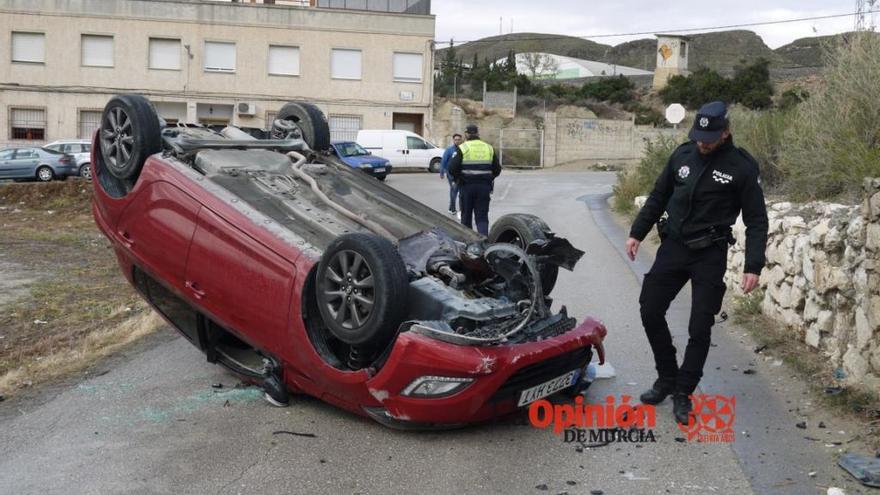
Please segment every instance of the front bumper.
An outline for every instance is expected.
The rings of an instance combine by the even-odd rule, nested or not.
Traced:
[[[400,335],[383,368],[367,382],[370,393],[380,404],[362,406],[364,414],[388,426],[405,429],[448,428],[484,421],[517,411],[519,394],[524,390],[559,376],[569,371],[586,368],[594,349],[599,356],[600,361],[604,361],[604,348],[602,343],[607,331],[600,322],[589,318],[576,328],[562,335],[541,341],[509,345],[485,346],[464,346],[443,342],[412,332],[405,332]],[[468,387],[451,396],[439,398],[418,398],[400,395],[407,385],[420,376],[443,376],[469,378],[474,380]]]
[[[359,169],[369,175],[375,177],[381,178],[386,176],[391,173],[392,169],[391,165],[380,167],[364,167]],[[382,170],[380,173],[377,169]]]

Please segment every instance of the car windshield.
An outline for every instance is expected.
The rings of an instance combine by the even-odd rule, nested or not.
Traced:
[[[365,149],[358,144],[354,142],[347,142],[345,143],[341,143],[336,145],[337,150],[342,157],[360,156],[369,155],[370,153]]]
[[[56,149],[49,148],[47,147],[40,148],[48,153],[55,154],[63,154],[62,152]]]

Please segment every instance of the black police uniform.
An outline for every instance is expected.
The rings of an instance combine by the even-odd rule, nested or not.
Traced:
[[[461,211],[461,223],[471,229],[475,220],[477,231],[487,237],[489,224],[488,215],[490,202],[495,178],[501,173],[501,167],[498,155],[489,145],[485,143],[492,155],[491,159],[485,163],[463,163],[462,150],[458,148],[451,159],[448,172],[459,186],[459,199]],[[467,141],[479,140],[478,136],[469,134]]]
[[[654,265],[644,278],[640,299],[642,321],[653,352],[659,379],[655,385],[684,394],[692,394],[702,376],[702,372],[708,353],[714,317],[720,310],[726,286],[723,280],[726,269],[728,241],[732,239],[731,228],[741,210],[746,228],[745,273],[759,274],[764,265],[768,226],[765,202],[760,184],[758,164],[748,153],[734,146],[731,136],[716,151],[707,156],[700,155],[696,142],[685,143],[676,149],[656,181],[654,188],[632,226],[630,237],[642,241],[665,210],[669,218],[661,229],[661,242]],[[689,328],[689,338],[681,368],[677,366],[676,353],[665,316],[670,304],[689,279],[692,287],[692,301]]]

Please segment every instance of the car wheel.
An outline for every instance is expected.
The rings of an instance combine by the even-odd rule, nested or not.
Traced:
[[[148,156],[161,151],[161,137],[158,117],[153,107],[146,98],[136,95],[119,95],[114,97],[104,106],[99,133],[99,140],[107,171],[117,179],[135,181]]]
[[[38,168],[36,172],[36,179],[42,182],[47,182],[52,181],[54,177],[54,173],[50,167],[46,166],[43,166]]]
[[[302,134],[303,139],[313,151],[324,151],[330,149],[330,136],[329,127],[325,116],[321,110],[316,106],[312,104],[301,102],[291,102],[284,105],[278,112],[276,119],[292,121],[298,126]]]
[[[547,238],[546,233],[551,231],[545,222],[536,216],[528,214],[509,214],[501,217],[492,225],[488,237],[490,243],[512,243],[525,250],[530,243],[536,240],[543,240]],[[551,293],[557,280],[559,266],[551,264],[539,264],[538,268],[541,280],[542,289],[545,296]]]
[[[386,180],[387,176],[380,176],[376,178],[380,181],[384,181],[383,182]]]
[[[90,163],[84,163],[79,169],[79,176],[82,178],[89,180],[91,179],[91,167]]]
[[[439,172],[440,159],[436,158],[431,160],[430,165],[429,163],[428,171],[432,173],[436,173]]]
[[[405,266],[396,249],[388,240],[371,234],[346,234],[333,241],[322,256],[318,266],[316,284],[316,296],[320,313],[325,324],[332,335],[344,343],[370,351],[382,349],[390,343],[406,316],[407,306],[408,278]]]

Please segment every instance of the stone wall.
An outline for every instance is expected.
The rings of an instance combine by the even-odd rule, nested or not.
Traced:
[[[763,291],[762,313],[790,327],[793,333],[826,357],[833,368],[843,368],[846,384],[880,393],[880,257],[880,179],[865,179],[865,203],[859,206],[824,203],[795,204],[786,202],[768,203],[768,214],[770,223],[766,266],[761,275],[760,282]],[[734,227],[737,243],[730,249],[726,279],[730,293],[738,293],[744,261],[745,228],[740,219]]]

